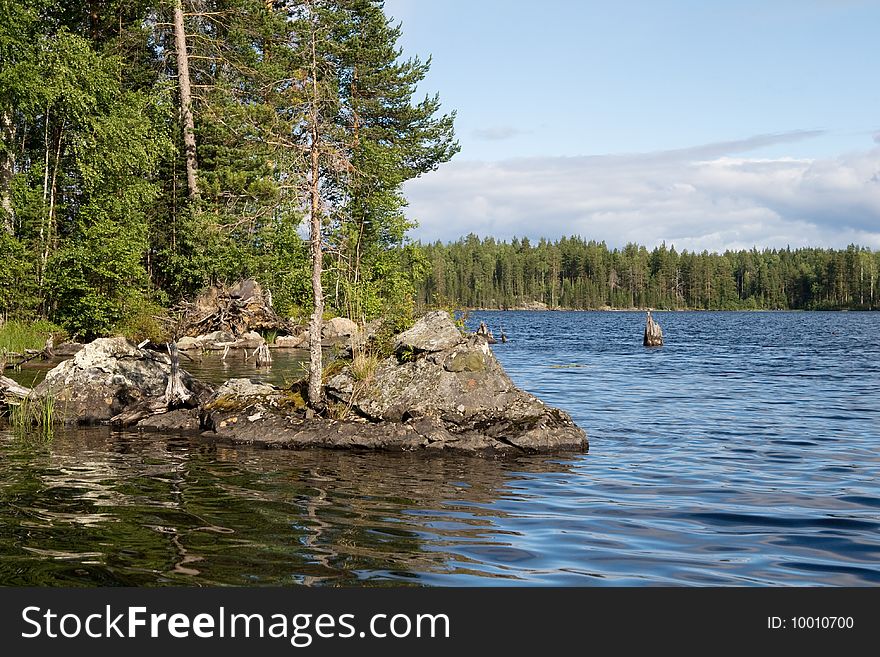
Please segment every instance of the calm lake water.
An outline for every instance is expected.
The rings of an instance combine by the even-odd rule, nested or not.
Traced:
[[[662,349],[642,348],[643,313],[483,312],[470,315],[472,329],[482,319],[511,338],[494,350],[516,383],[550,403],[565,408],[590,435],[590,453],[505,461],[406,454],[237,450],[172,436],[88,430],[57,435],[50,445],[35,444],[0,430],[0,583],[12,585],[343,585],[880,585],[880,313],[655,313],[668,342]],[[207,360],[191,368],[219,380],[235,373]],[[282,381],[296,364],[276,361],[275,380]]]

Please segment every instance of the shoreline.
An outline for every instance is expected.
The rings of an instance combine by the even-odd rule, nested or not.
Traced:
[[[652,307],[612,308],[592,308],[588,309],[559,307],[551,308],[537,308],[517,307],[511,308],[469,307],[455,311],[457,312],[622,312],[711,312],[734,313],[738,312],[747,313],[774,313],[778,312],[791,313],[841,313],[850,312],[861,313],[878,312],[880,308],[860,309],[713,309],[691,308],[678,308],[672,309]]]

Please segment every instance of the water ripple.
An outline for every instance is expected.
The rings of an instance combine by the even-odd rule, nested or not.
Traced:
[[[516,383],[566,410],[590,433],[590,453],[563,458],[531,457],[502,461],[443,456],[232,449],[174,437],[91,430],[60,434],[51,446],[32,445],[0,430],[0,582],[5,584],[106,585],[689,585],[877,585],[880,580],[880,410],[872,398],[880,383],[880,313],[657,313],[668,341],[661,350],[641,347],[642,313],[524,313],[475,313],[469,320],[505,330],[512,340],[495,351]],[[222,379],[231,371],[207,359],[199,364],[201,375]]]

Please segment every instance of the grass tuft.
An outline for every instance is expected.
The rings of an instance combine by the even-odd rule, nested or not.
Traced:
[[[10,407],[10,422],[14,432],[19,437],[25,439],[35,439],[40,442],[51,442],[54,437],[54,425],[56,418],[54,397],[50,392],[43,397],[36,397],[30,396],[23,398],[19,404]]]
[[[35,350],[43,349],[50,334],[54,336],[54,341],[56,345],[62,342],[66,335],[63,329],[50,322],[41,320],[36,322],[9,321],[0,326],[0,353],[24,354],[28,349]]]

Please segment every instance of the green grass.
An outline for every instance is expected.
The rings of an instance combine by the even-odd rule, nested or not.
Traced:
[[[14,432],[19,438],[44,442],[49,442],[54,438],[55,406],[55,400],[53,394],[48,394],[44,397],[36,398],[29,396],[22,399],[20,403],[10,407],[10,422]]]
[[[39,350],[43,348],[50,334],[55,335],[55,345],[59,344],[65,336],[64,330],[48,321],[39,321],[31,323],[16,321],[10,321],[0,326],[0,353],[5,352],[9,353],[24,354],[27,349]]]

